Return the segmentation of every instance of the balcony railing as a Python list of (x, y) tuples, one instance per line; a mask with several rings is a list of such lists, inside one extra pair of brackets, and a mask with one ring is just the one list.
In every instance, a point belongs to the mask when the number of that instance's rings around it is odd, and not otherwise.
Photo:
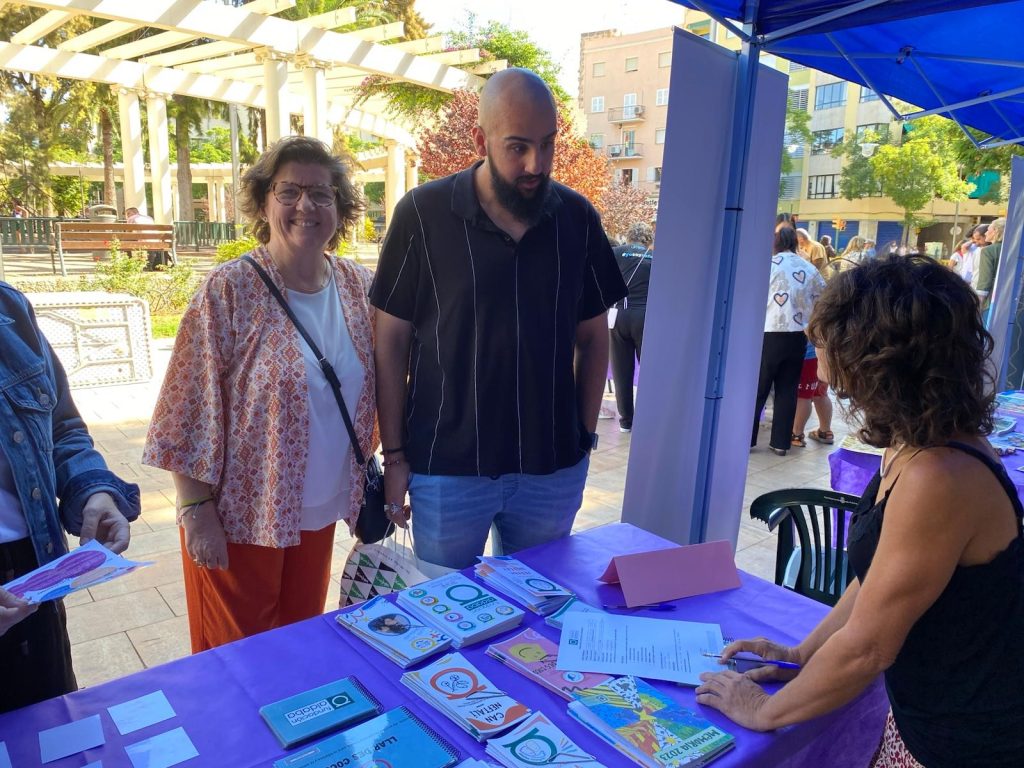
[(645, 109), (643, 105), (631, 105), (620, 107), (612, 107), (607, 110), (607, 118), (610, 123), (621, 123), (641, 121), (645, 120)]
[(640, 158), (643, 157), (643, 143), (626, 143), (624, 144), (614, 144), (606, 146), (606, 153), (609, 158), (614, 160)]

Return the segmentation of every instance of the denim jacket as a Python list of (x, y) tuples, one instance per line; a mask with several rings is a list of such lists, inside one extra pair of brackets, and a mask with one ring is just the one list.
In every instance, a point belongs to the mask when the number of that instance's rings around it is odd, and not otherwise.
[(138, 485), (125, 483), (108, 470), (72, 400), (65, 372), (39, 328), (28, 300), (10, 285), (0, 282), (0, 446), (8, 460), (39, 564), (43, 565), (68, 551), (63, 529), (74, 535), (80, 535), (84, 504), (96, 492), (108, 492), (128, 521), (136, 519), (141, 511)]

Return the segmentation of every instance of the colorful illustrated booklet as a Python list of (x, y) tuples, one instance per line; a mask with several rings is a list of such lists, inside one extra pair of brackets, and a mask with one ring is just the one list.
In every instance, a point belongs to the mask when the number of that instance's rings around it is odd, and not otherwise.
[(379, 596), (336, 615), (336, 621), (403, 668), (407, 668), (435, 654), (445, 650), (451, 645), (451, 638), (436, 628), (426, 624), (419, 618), (403, 610), (383, 596)]
[(525, 615), (521, 609), (498, 597), (460, 573), (456, 572), (426, 582), (398, 593), (397, 603), (452, 638), (452, 647), (457, 648), (480, 641), (518, 626)]
[(606, 768), (598, 760), (583, 750), (570, 739), (542, 713), (537, 712), (511, 732), (487, 741), (486, 753), (508, 768), (536, 768), (540, 766), (559, 766), (563, 768)]
[(605, 613), (605, 611), (587, 604), (574, 597), (564, 604), (557, 612), (546, 617), (545, 623), (560, 630), (561, 630), (566, 616), (571, 613)]
[(558, 651), (558, 644), (532, 629), (527, 629), (511, 638), (491, 645), (487, 649), (487, 654), (567, 700), (572, 700), (574, 693), (582, 689), (595, 687), (612, 679), (609, 675), (557, 670), (556, 666)]
[(571, 715), (640, 765), (650, 768), (676, 768), (680, 766), (700, 766), (706, 764), (734, 746), (734, 737), (666, 696), (642, 680), (626, 675), (600, 686), (580, 692), (568, 708)]
[(446, 656), (418, 670), (405, 673), (401, 678), (402, 683), (457, 724), (476, 739), (482, 741), (508, 729), (529, 716), (531, 710), (496, 687), (491, 681), (459, 652)]
[(547, 615), (553, 613), (574, 597), (573, 593), (545, 577), (513, 557), (507, 556), (488, 557), (479, 556), (480, 563), (474, 569), (475, 574), (486, 583), (539, 615)]
[(381, 713), (381, 707), (377, 699), (368, 692), (355, 677), (347, 677), (260, 707), (259, 712), (284, 747), (288, 748), (298, 743), (345, 725), (349, 725)]
[(376, 766), (415, 766), (419, 768), (448, 768), (459, 762), (460, 754), (456, 748), (422, 721), (407, 707), (402, 706), (332, 736), (273, 763), (274, 768), (335, 768), (339, 766), (358, 768)]
[(2, 586), (6, 590), (30, 603), (36, 604), (65, 597), (70, 594), (117, 578), (152, 563), (131, 561), (114, 554), (96, 540), (91, 540), (80, 547)]

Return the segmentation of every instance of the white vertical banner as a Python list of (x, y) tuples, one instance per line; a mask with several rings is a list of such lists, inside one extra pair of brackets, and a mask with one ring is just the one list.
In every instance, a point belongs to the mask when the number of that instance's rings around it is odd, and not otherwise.
[(991, 358), (997, 370), (997, 389), (1024, 387), (1024, 311), (1020, 306), (1024, 238), (1024, 157), (1013, 157), (1011, 165), (1011, 181), (1006, 221), (996, 278), (993, 288), (993, 300), (988, 326), (995, 343)]
[(622, 519), (677, 542), (686, 543), (697, 538), (737, 540), (760, 358), (785, 118), (788, 77), (776, 70), (761, 66), (757, 86), (736, 272), (723, 297), (730, 319), (717, 428), (710, 437), (711, 507), (703, 537), (691, 535), (706, 410), (714, 405), (708, 398), (708, 372), (719, 360), (712, 343), (727, 187), (730, 174), (740, 171), (730, 166), (733, 119), (740, 60), (737, 54), (678, 29), (675, 34), (663, 173), (642, 361)]

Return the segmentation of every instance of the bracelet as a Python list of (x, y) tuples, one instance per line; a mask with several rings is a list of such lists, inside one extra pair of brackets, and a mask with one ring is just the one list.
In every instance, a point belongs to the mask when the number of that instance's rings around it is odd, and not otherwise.
[(396, 448), (383, 448), (382, 452), (384, 455), (404, 452), (406, 446), (400, 446)]
[(196, 514), (204, 504), (215, 501), (211, 495), (202, 499), (182, 505), (178, 508), (176, 516), (176, 525), (181, 526), (187, 513), (194, 522), (197, 519)]
[(386, 468), (387, 467), (394, 466), (406, 463), (406, 459), (399, 457), (394, 458), (390, 459), (385, 458), (381, 465)]
[(188, 507), (197, 506), (202, 504), (208, 501), (213, 501), (214, 499), (213, 495), (208, 495), (192, 501), (188, 501), (181, 504), (178, 508), (180, 510)]

